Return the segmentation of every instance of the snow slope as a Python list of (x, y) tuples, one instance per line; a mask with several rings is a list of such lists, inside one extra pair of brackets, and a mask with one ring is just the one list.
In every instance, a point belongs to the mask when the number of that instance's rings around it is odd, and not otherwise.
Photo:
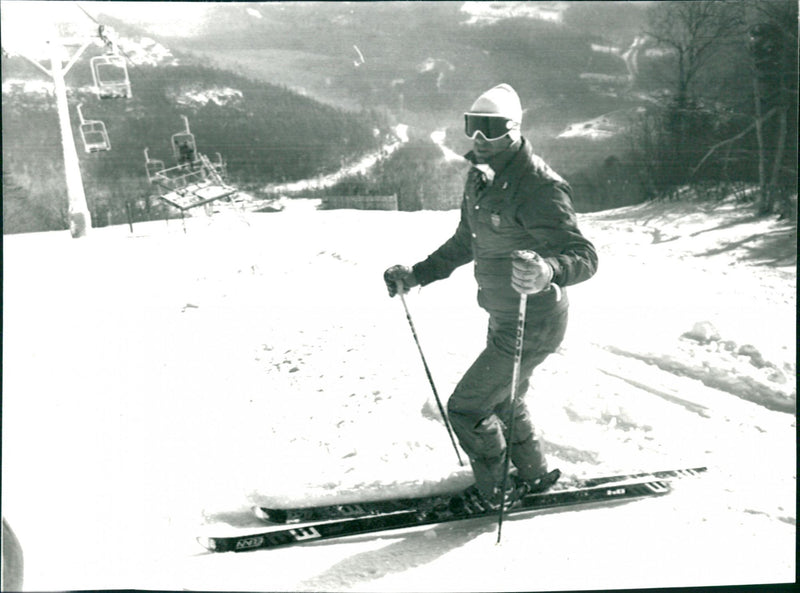
[[(794, 580), (796, 520), (795, 231), (772, 221), (755, 219), (734, 202), (648, 204), (581, 216), (581, 228), (598, 246), (601, 264), (595, 279), (571, 289), (571, 326), (562, 348), (536, 371), (528, 398), (552, 465), (576, 476), (707, 465), (707, 476), (679, 483), (672, 496), (614, 507), (510, 517), (498, 547), (494, 522), (471, 521), (244, 554), (205, 554), (194, 536), (261, 528), (247, 510), (253, 503), (328, 502), (456, 489), (470, 484), (469, 470), (459, 467), (434, 402), (399, 300), (387, 298), (380, 275), (390, 263), (413, 263), (437, 247), (454, 230), (458, 212), (317, 211), (298, 200), (280, 213), (236, 215), (229, 212), (186, 220), (186, 233), (176, 221), (103, 228), (78, 241), (65, 232), (4, 236), (3, 419), (2, 510), (24, 547), (27, 590), (130, 588), (226, 590), (468, 591), (555, 590), (789, 582)], [(406, 298), (439, 391), (445, 398), (482, 346), (486, 318), (475, 302), (474, 282), (468, 265), (447, 280), (413, 292)]]

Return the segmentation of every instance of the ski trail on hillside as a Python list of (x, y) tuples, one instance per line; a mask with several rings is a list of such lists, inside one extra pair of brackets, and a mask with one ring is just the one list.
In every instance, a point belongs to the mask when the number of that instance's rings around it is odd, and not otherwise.
[(446, 130), (436, 130), (430, 134), (431, 141), (438, 146), (442, 152), (446, 161), (448, 162), (455, 161), (465, 161), (464, 157), (451, 149), (444, 145), (446, 138)]
[(642, 47), (646, 41), (646, 37), (642, 36), (637, 36), (634, 40), (631, 45), (621, 56), (625, 64), (628, 71), (629, 81), (630, 86), (633, 86), (638, 76), (638, 57)]
[(356, 162), (345, 166), (335, 172), (309, 179), (280, 184), (269, 184), (263, 190), (269, 193), (293, 193), (312, 190), (316, 190), (331, 187), (346, 177), (365, 173), (379, 162), (385, 159), (398, 149), (403, 144), (408, 142), (408, 126), (404, 124), (399, 124), (393, 129), (397, 140), (388, 144), (376, 151), (366, 155)]
[[(585, 72), (580, 74), (580, 78), (600, 83), (615, 85), (622, 84), (626, 94), (631, 92), (638, 78), (639, 72), (639, 57), (647, 40), (646, 36), (637, 36), (625, 51), (618, 47), (595, 44), (590, 45), (593, 51), (617, 57), (624, 63), (627, 74), (619, 75)], [(617, 135), (628, 127), (627, 120), (632, 110), (628, 109), (623, 109), (605, 113), (595, 118), (570, 124), (556, 137), (561, 138), (573, 138), (580, 137), (592, 139), (606, 139)], [(642, 108), (636, 108), (635, 113), (639, 113)], [(611, 93), (616, 94), (612, 87)]]

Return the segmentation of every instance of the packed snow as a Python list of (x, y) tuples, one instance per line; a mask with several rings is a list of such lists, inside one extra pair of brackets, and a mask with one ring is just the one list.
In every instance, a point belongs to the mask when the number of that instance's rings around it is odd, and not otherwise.
[[(264, 530), (249, 510), (252, 504), (308, 504), (457, 490), (470, 484), (470, 471), (458, 465), (399, 300), (387, 298), (381, 272), (393, 263), (414, 263), (438, 246), (455, 228), (458, 212), (318, 211), (303, 200), (290, 200), (279, 214), (228, 212), (176, 221), (98, 228), (84, 239), (71, 239), (68, 231), (4, 236), (3, 419), (3, 514), (19, 537), (25, 556), (25, 589), (43, 591), (111, 588), (281, 591), (525, 591), (793, 582), (795, 575), (796, 496), (795, 231), (731, 201), (652, 203), (580, 216), (581, 229), (598, 245), (601, 266), (594, 279), (570, 289), (571, 325), (562, 348), (535, 371), (528, 399), (551, 465), (571, 477), (708, 465), (704, 476), (676, 481), (672, 495), (622, 505), (509, 516), (498, 547), (495, 520), (473, 520), (246, 553), (210, 554), (197, 544), (195, 536)], [(438, 391), (445, 399), (483, 345), (486, 316), (477, 306), (470, 265), (405, 297)]]

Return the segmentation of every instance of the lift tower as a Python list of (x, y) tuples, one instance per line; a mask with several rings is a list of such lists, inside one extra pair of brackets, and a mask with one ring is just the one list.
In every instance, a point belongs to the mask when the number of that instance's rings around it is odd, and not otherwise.
[[(69, 228), (73, 238), (85, 237), (92, 225), (91, 217), (88, 207), (70, 120), (65, 76), (82, 55), (89, 45), (93, 43), (110, 47), (111, 59), (107, 56), (99, 65), (92, 63), (95, 86), (100, 97), (130, 97), (130, 85), (124, 60), (118, 53), (109, 28), (101, 26), (97, 36), (64, 37), (60, 34), (58, 25), (54, 24), (47, 44), (49, 52), (49, 69), (30, 56), (19, 54), (40, 70), (53, 79), (54, 90), (64, 162), (64, 167), (68, 201)], [(79, 109), (82, 125), (89, 123), (100, 126), (91, 130), (105, 132), (102, 122), (84, 122)], [(121, 81), (107, 79), (109, 73), (121, 72), (124, 77)], [(64, 57), (69, 47), (80, 47), (68, 59), (64, 66)], [(95, 144), (92, 148), (106, 150), (111, 147), (105, 134), (103, 146)], [(114, 92), (107, 91), (111, 85)], [(82, 137), (85, 130), (81, 127)], [(86, 146), (86, 137), (82, 138)], [(101, 66), (106, 70), (100, 71)]]
[(91, 216), (87, 205), (81, 173), (70, 121), (64, 76), (89, 44), (85, 43), (64, 68), (61, 59), (62, 47), (60, 39), (55, 34), (52, 39), (48, 42), (50, 47), (50, 74), (53, 78), (64, 160), (66, 182), (69, 205), (68, 211), (70, 232), (73, 238), (79, 238), (85, 236), (91, 227)]

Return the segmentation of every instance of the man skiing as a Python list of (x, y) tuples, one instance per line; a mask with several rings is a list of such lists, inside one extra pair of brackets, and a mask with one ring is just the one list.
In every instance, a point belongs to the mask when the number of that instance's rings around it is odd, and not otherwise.
[[(567, 325), (568, 300), (565, 287), (587, 280), (595, 273), (598, 264), (595, 248), (578, 229), (569, 185), (531, 150), (530, 144), (521, 134), (522, 107), (518, 95), (509, 84), (500, 84), (480, 95), (465, 115), (465, 132), (473, 141), (473, 149), (464, 157), (472, 164), (465, 183), (460, 220), (454, 234), (426, 259), (411, 266), (393, 265), (383, 275), (390, 296), (448, 277), (459, 266), (474, 261), (474, 273), (478, 286), (478, 304), (489, 313), (487, 345), (459, 382), (448, 402), (448, 416), (460, 443), (470, 460), (476, 484), (465, 495), (492, 507), (510, 503), (524, 492), (546, 490), (558, 477), (558, 471), (549, 472), (524, 400), (533, 369), (561, 344)], [(527, 295), (518, 388), (520, 395), (513, 406), (511, 387), (521, 294)], [(504, 492), (505, 454), (513, 414), (513, 429), (510, 460), (516, 469), (515, 483)]]

